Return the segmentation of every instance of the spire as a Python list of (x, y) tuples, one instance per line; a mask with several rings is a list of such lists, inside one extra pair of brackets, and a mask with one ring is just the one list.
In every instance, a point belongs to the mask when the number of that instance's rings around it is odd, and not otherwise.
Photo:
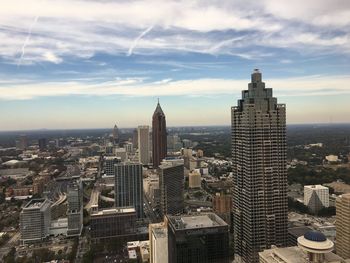
[(162, 115), (165, 115), (161, 107), (159, 102), (159, 98), (158, 97), (158, 101), (154, 114), (157, 114), (158, 113)]

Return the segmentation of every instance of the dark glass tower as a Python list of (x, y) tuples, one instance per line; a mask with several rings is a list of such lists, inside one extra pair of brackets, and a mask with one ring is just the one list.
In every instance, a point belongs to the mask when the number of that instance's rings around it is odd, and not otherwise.
[(248, 89), (242, 91), (242, 99), (238, 100), (238, 106), (231, 109), (232, 115), (232, 148), (234, 184), (233, 191), (234, 234), (235, 256), (236, 262), (254, 263), (259, 262), (258, 252), (271, 247), (271, 245), (282, 246), (287, 245), (287, 218), (288, 214), (287, 195), (286, 150), (286, 110), (284, 104), (277, 104), (277, 99), (272, 96), (272, 89), (265, 88), (265, 84), (262, 80), (262, 74), (256, 69), (252, 74)]
[(158, 103), (153, 115), (152, 120), (152, 142), (153, 146), (152, 151), (152, 156), (153, 166), (156, 168), (160, 165), (161, 161), (166, 157), (167, 151), (167, 141), (166, 122), (165, 115), (158, 101)]

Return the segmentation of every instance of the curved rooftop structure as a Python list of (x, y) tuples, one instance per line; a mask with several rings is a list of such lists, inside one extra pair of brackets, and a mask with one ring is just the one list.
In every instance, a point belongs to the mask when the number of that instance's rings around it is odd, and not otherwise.
[(320, 232), (316, 231), (309, 231), (302, 236), (297, 239), (298, 245), (301, 249), (308, 253), (309, 261), (312, 262), (323, 262), (324, 258), (324, 255), (331, 252), (332, 251), (334, 247), (334, 243), (330, 240), (325, 237), (325, 235)]
[(319, 242), (323, 242), (327, 240), (326, 236), (322, 233), (317, 231), (309, 231), (304, 234), (304, 238), (310, 241)]

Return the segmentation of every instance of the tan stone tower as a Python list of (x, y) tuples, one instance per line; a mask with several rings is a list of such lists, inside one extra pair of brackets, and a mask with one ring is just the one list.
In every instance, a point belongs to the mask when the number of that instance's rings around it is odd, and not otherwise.
[(254, 263), (259, 262), (258, 252), (271, 247), (270, 245), (285, 246), (287, 242), (287, 218), (288, 214), (287, 193), (286, 148), (286, 112), (284, 104), (277, 104), (277, 99), (272, 96), (272, 89), (266, 88), (259, 70), (255, 69), (251, 76), (251, 81), (248, 85), (248, 90), (242, 90), (242, 98), (238, 102), (238, 106), (232, 108), (232, 148), (234, 185), (233, 190), (233, 200), (235, 259), (237, 262)]
[(337, 198), (336, 203), (336, 250), (337, 254), (345, 259), (350, 259), (350, 194), (345, 194)]

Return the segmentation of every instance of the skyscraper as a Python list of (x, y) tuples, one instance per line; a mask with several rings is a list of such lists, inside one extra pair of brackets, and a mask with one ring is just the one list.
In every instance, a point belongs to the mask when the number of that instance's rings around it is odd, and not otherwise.
[(81, 179), (76, 181), (72, 182), (68, 185), (67, 190), (68, 212), (67, 210), (68, 222), (68, 228), (67, 235), (70, 236), (78, 236), (81, 234), (83, 227), (83, 187)]
[(115, 207), (127, 207), (131, 206), (135, 208), (138, 218), (143, 218), (143, 185), (142, 168), (142, 164), (138, 163), (125, 162), (121, 163), (115, 164)]
[(119, 130), (116, 124), (113, 129), (113, 144), (118, 144), (119, 142)]
[(175, 159), (173, 160), (169, 160), (163, 161), (159, 168), (160, 172), (159, 173), (160, 202), (162, 215), (170, 214), (171, 215), (182, 214), (184, 207), (184, 165), (183, 160)]
[(336, 248), (337, 254), (346, 259), (350, 258), (350, 194), (344, 194), (337, 198), (336, 203)]
[(285, 246), (287, 242), (287, 216), (288, 212), (287, 199), (286, 145), (286, 110), (284, 104), (277, 104), (277, 99), (272, 96), (272, 89), (266, 88), (259, 70), (255, 69), (251, 76), (251, 82), (248, 86), (248, 90), (242, 90), (242, 99), (238, 100), (238, 106), (232, 108), (232, 127), (233, 187), (233, 199), (235, 260), (239, 262), (252, 263), (259, 262), (258, 252), (271, 247), (270, 245)]
[(152, 120), (152, 142), (153, 146), (152, 151), (152, 155), (153, 167), (157, 168), (161, 162), (166, 156), (167, 152), (167, 141), (166, 120), (165, 115), (158, 101), (158, 103), (153, 115)]
[(138, 142), (139, 160), (143, 165), (147, 165), (150, 161), (150, 157), (149, 153), (150, 149), (150, 143), (149, 126), (139, 126), (138, 129)]

